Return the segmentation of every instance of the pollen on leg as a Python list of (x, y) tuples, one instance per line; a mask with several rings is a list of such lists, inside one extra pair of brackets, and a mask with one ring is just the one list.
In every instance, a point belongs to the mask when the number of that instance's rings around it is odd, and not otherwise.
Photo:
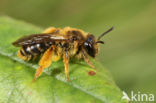
[(68, 65), (69, 60), (69, 56), (67, 50), (64, 54), (64, 55), (63, 59), (64, 58), (63, 62), (64, 60), (65, 72), (67, 80), (68, 83), (69, 79), (69, 63)]
[(42, 74), (42, 73), (44, 69), (49, 67), (51, 64), (52, 60), (53, 50), (55, 47), (53, 46), (51, 47), (44, 53), (39, 62), (39, 66), (40, 65), (36, 71), (34, 78), (33, 82), (34, 81)]

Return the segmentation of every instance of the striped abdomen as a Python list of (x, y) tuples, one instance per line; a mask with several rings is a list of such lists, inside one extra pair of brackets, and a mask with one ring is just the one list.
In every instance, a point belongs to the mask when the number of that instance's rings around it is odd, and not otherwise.
[(23, 46), (19, 51), (21, 56), (29, 57), (29, 59), (33, 58), (35, 56), (39, 55), (47, 50), (52, 44), (53, 43), (47, 43), (49, 44), (45, 43), (38, 43), (40, 44), (29, 45)]

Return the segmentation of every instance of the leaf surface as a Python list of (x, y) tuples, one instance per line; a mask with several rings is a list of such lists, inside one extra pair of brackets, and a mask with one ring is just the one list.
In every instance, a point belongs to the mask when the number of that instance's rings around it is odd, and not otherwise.
[(71, 60), (69, 64), (70, 76), (70, 82), (66, 82), (66, 78), (64, 72), (64, 68), (62, 60), (59, 61), (52, 64), (49, 69), (45, 69), (44, 73), (33, 83), (32, 80), (34, 76), (35, 70), (38, 66), (37, 62), (26, 62), (21, 60), (16, 56), (18, 48), (14, 47), (12, 44), (15, 40), (23, 36), (37, 33), (41, 33), (43, 30), (30, 24), (20, 21), (14, 20), (8, 17), (0, 17), (0, 74), (0, 102), (3, 103), (126, 103), (127, 101), (121, 99), (123, 95), (120, 89), (116, 85), (113, 80), (110, 74), (101, 64), (94, 60), (92, 61), (98, 70), (95, 75), (89, 75), (89, 72), (94, 70), (88, 66), (84, 61), (75, 60)]

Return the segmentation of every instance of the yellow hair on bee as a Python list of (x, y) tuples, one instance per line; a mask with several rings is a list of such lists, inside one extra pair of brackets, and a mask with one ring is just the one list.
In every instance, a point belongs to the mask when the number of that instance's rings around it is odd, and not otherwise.
[(92, 34), (82, 31), (84, 30), (68, 27), (64, 27), (62, 30), (61, 28), (49, 27), (42, 32), (44, 33), (38, 34), (33, 34), (29, 36), (22, 38), (21, 38), (13, 43), (14, 47), (15, 46), (21, 47), (17, 54), (17, 56), (23, 60), (30, 61), (28, 60), (34, 59), (38, 56), (42, 56), (39, 62), (39, 66), (35, 73), (34, 80), (36, 80), (42, 73), (44, 69), (49, 67), (53, 61), (54, 63), (62, 58), (64, 63), (66, 78), (67, 76), (67, 81), (69, 81), (69, 59), (71, 58), (84, 59), (84, 60), (90, 67), (95, 69), (94, 65), (93, 65), (89, 59), (89, 56), (95, 58), (98, 53), (99, 47), (98, 45), (99, 43), (103, 44), (104, 42), (100, 40), (105, 34), (112, 30), (112, 28), (108, 30), (101, 35), (100, 35), (98, 39)]

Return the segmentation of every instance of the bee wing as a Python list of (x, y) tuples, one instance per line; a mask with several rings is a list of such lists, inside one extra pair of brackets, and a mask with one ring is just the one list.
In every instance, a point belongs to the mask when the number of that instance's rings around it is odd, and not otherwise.
[(33, 35), (23, 37), (12, 43), (14, 46), (20, 46), (31, 45), (39, 43), (46, 43), (56, 41), (68, 41), (69, 39), (67, 36), (58, 34), (54, 34), (50, 33), (52, 34), (48, 33), (50, 34), (31, 34)]

